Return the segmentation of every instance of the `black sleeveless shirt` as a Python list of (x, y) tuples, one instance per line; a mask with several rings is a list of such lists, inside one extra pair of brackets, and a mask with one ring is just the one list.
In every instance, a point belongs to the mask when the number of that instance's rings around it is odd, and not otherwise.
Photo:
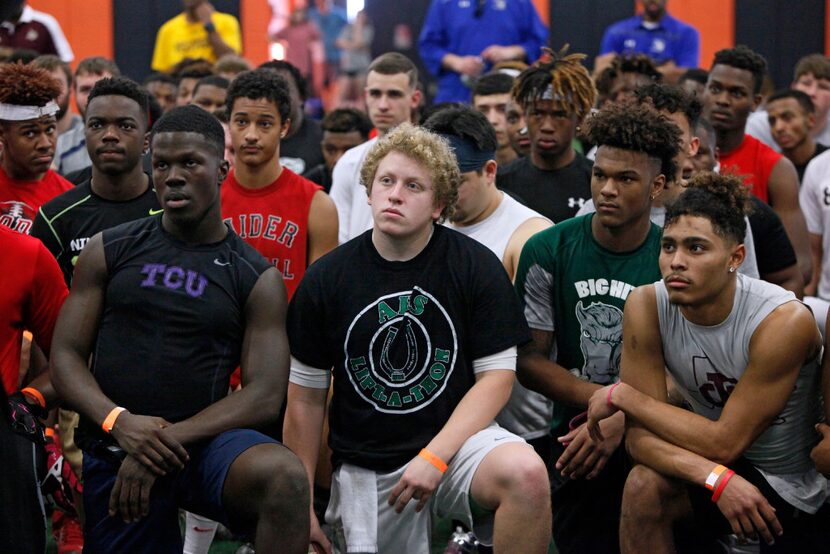
[(127, 223), (102, 232), (108, 277), (104, 306), (93, 357), (92, 371), (105, 396), (134, 414), (160, 416), (174, 423), (188, 418), (227, 395), (230, 373), (238, 366), (245, 327), (244, 308), (249, 295), (260, 275), (271, 267), (265, 259), (230, 230), (224, 239), (216, 243), (194, 246), (183, 244), (162, 228), (160, 215)]

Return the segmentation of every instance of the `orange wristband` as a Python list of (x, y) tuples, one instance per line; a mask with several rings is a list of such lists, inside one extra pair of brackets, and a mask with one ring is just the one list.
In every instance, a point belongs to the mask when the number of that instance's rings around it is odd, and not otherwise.
[(442, 474), (445, 473), (448, 468), (447, 464), (436, 455), (425, 448), (424, 448), (419, 452), (418, 456), (422, 458), (428, 462), (441, 472)]
[(723, 472), (728, 469), (724, 466), (719, 464), (711, 471), (705, 482), (705, 486), (708, 490), (713, 491), (718, 479)]
[(26, 387), (21, 390), (21, 393), (27, 395), (35, 400), (42, 408), (46, 409), (46, 402), (44, 397), (40, 391), (31, 387)]
[(102, 428), (105, 433), (110, 434), (115, 423), (118, 418), (122, 412), (126, 411), (126, 409), (122, 407), (114, 407), (109, 413), (104, 420), (102, 424)]

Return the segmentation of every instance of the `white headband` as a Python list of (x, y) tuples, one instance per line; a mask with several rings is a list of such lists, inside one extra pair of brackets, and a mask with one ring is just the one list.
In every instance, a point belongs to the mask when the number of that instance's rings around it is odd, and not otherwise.
[(17, 105), (0, 102), (0, 120), (7, 121), (22, 121), (38, 119), (44, 116), (51, 116), (55, 114), (59, 111), (59, 107), (56, 102), (52, 100), (42, 107)]

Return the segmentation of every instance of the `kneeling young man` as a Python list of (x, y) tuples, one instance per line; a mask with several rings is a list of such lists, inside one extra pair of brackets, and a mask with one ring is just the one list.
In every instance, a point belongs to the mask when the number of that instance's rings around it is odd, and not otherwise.
[[(72, 290), (58, 321), (53, 342), (52, 373), (56, 388), (67, 403), (82, 415), (76, 439), (83, 451), (86, 552), (182, 553), (182, 542), (178, 520), (179, 507), (222, 522), (241, 532), (256, 532), (256, 552), (306, 552), (309, 494), (301, 463), (288, 450), (262, 434), (245, 428), (275, 420), (287, 386), (288, 349), (285, 331), (285, 290), (277, 271), (221, 221), (219, 187), (229, 168), (223, 159), (224, 133), (217, 119), (195, 105), (173, 109), (155, 124), (151, 141), (153, 180), (164, 214), (123, 224), (94, 235), (82, 251), (74, 275)], [(240, 365), (243, 389), (228, 396), (230, 373)]]
[[(821, 337), (810, 311), (788, 290), (735, 272), (744, 259), (745, 207), (749, 194), (738, 178), (707, 173), (692, 178), (689, 189), (667, 209), (660, 259), (662, 281), (635, 289), (625, 305), (621, 383), (596, 391), (589, 402), (589, 427), (594, 437), (601, 433), (597, 421), (621, 409), (628, 421), (627, 447), (636, 464), (626, 482), (622, 506), (621, 543), (623, 552), (674, 552), (674, 525), (691, 524), (695, 536), (763, 537), (762, 552), (820, 552), (830, 543), (826, 480), (817, 472), (808, 455), (819, 439), (814, 427), (819, 417)], [(666, 368), (694, 413), (667, 404)]]
[[(454, 157), (446, 141), (425, 130), (405, 123), (376, 142), (360, 170), (373, 215), (373, 228), (311, 265), (290, 304), (288, 324), (292, 358), (284, 441), (303, 459), (309, 479), (313, 478), (331, 373), (335, 378), (330, 413), (330, 441), (334, 468), (331, 503), (326, 514), (346, 552), (429, 553), (432, 517), (452, 518), (467, 522), (484, 542), (494, 541), (495, 552), (545, 553), (550, 537), (548, 480), (543, 462), (523, 440), (491, 423), (509, 398), (514, 376), (517, 346), (531, 339), (521, 310), (500, 261), (483, 245), (436, 223), (451, 215), (461, 177)], [(329, 548), (312, 514), (312, 542)]]

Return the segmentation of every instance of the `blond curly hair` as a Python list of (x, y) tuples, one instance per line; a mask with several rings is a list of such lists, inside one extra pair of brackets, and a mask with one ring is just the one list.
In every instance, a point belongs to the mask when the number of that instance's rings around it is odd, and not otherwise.
[(380, 139), (368, 152), (360, 171), (360, 180), (367, 190), (367, 194), (371, 194), (372, 185), (380, 162), (391, 152), (398, 152), (412, 159), (429, 171), (433, 193), (433, 206), (443, 205), (438, 221), (441, 222), (450, 217), (454, 211), (458, 195), (458, 188), (461, 182), (461, 177), (456, 158), (448, 142), (440, 136), (425, 129), (404, 122)]

